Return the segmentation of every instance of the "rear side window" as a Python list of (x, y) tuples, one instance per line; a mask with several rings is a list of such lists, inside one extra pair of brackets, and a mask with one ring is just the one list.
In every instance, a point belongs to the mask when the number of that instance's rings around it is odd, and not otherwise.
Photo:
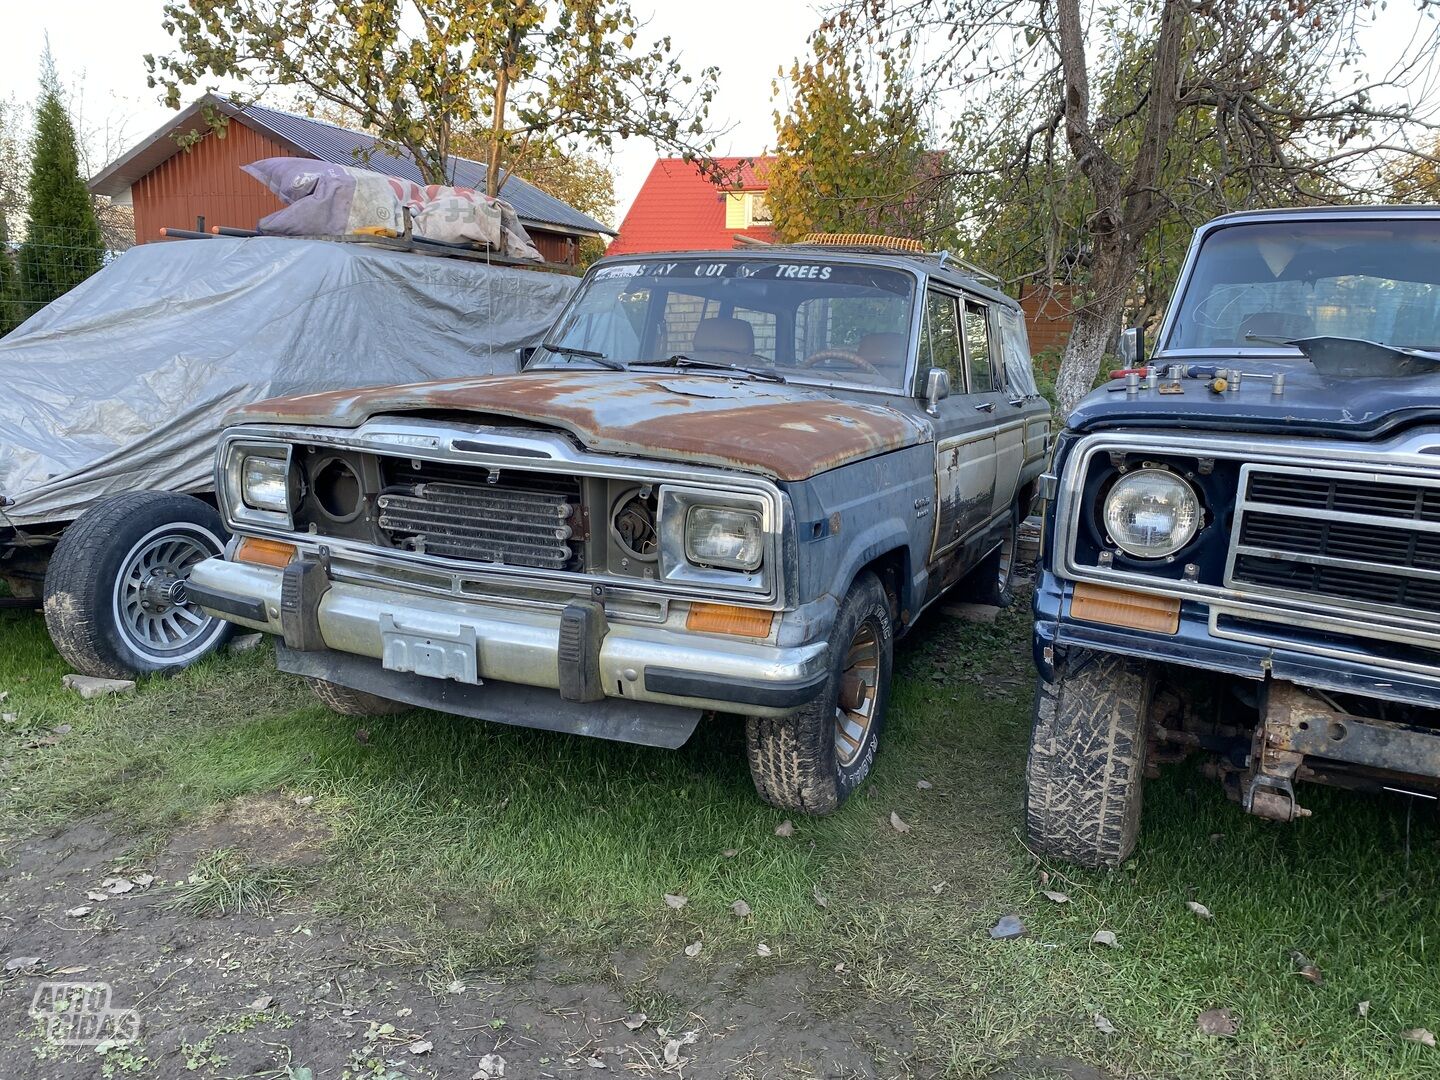
[(1025, 323), (1020, 313), (1008, 308), (998, 308), (1001, 353), (1006, 384), (1014, 394), (1030, 397), (1039, 395), (1035, 379)]

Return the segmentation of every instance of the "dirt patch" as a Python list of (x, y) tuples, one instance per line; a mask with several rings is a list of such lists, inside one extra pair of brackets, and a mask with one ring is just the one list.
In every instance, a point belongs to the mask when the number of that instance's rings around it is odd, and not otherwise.
[(218, 850), (236, 851), (255, 863), (285, 866), (312, 866), (324, 862), (324, 847), (332, 834), (323, 819), (307, 806), (297, 805), (296, 799), (274, 792), (245, 796), (211, 809), (195, 823), (178, 831), (168, 844), (162, 861), (181, 865)]
[[(181, 834), (148, 865), (102, 823), (91, 822), (10, 843), (0, 863), (0, 959), (38, 957), (33, 969), (0, 974), (0, 1078), (66, 1080), (105, 1076), (287, 1077), (306, 1067), (316, 1076), (471, 1077), (487, 1053), (505, 1057), (507, 1078), (575, 1077), (614, 1074), (746, 1080), (899, 1076), (906, 1035), (895, 1019), (821, 1005), (816, 972), (785, 967), (759, 972), (746, 963), (706, 966), (640, 957), (629, 959), (608, 978), (582, 977), (553, 962), (525, 975), (479, 974), (455, 980), (418, 967), (375, 963), (376, 952), (341, 922), (318, 918), (301, 897), (269, 914), (200, 918), (174, 911), (165, 904), (190, 859), (222, 847), (273, 860), (314, 860), (326, 836), (293, 802), (273, 796), (239, 801)], [(37, 991), (54, 980), (107, 985), (110, 1009), (136, 1011), (140, 1038), (101, 1055), (93, 1047), (60, 1046), (47, 1036), (45, 1014), (33, 1015)], [(634, 1001), (665, 999), (672, 1029), (663, 1033), (650, 1021), (633, 1030), (626, 1023)], [(675, 1064), (665, 1062), (666, 1045), (682, 1041)], [(112, 895), (116, 877), (132, 887)]]

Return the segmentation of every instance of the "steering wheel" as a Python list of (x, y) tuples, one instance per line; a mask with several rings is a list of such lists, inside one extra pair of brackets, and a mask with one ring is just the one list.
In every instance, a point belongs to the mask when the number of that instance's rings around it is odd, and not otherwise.
[(805, 358), (800, 364), (800, 368), (812, 368), (831, 360), (841, 361), (879, 378), (882, 374), (876, 366), (857, 352), (848, 349), (836, 348), (830, 348), (818, 351)]

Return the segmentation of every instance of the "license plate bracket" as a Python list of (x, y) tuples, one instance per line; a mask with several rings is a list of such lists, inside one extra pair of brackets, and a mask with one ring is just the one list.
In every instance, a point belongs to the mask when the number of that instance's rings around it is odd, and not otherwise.
[(479, 686), (477, 638), (473, 627), (465, 627), (455, 634), (413, 631), (401, 628), (387, 612), (380, 617), (382, 640), (382, 664), (385, 669)]

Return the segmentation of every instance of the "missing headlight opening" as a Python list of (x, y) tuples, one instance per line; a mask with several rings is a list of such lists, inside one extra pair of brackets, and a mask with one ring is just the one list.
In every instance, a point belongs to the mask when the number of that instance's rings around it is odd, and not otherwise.
[(322, 463), (315, 471), (311, 485), (316, 502), (324, 514), (333, 520), (341, 522), (352, 521), (363, 509), (362, 485), (360, 477), (349, 463), (339, 458), (330, 458)]
[(658, 556), (658, 531), (657, 527), (658, 497), (653, 487), (647, 485), (622, 492), (615, 502), (611, 522), (612, 534), (627, 556), (646, 562), (654, 562)]

